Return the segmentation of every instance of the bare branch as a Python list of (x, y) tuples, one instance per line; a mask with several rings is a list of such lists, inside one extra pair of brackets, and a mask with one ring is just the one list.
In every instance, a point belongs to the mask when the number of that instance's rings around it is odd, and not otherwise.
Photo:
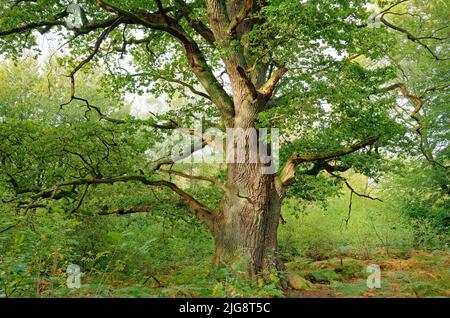
[(150, 212), (152, 208), (148, 205), (137, 205), (139, 206), (135, 206), (127, 208), (119, 208), (109, 211), (102, 211), (97, 214), (100, 215), (111, 215), (115, 214), (122, 215), (135, 213), (139, 213)]
[[(66, 16), (67, 14), (65, 11), (55, 16), (54, 20), (41, 21), (37, 22), (32, 22), (19, 27), (14, 28), (9, 30), (0, 31), (0, 36), (3, 36), (15, 34), (20, 34), (24, 32), (41, 29), (40, 32), (47, 32), (56, 26), (62, 26), (67, 27), (65, 21), (60, 19)], [(73, 29), (77, 36), (80, 35), (87, 34), (98, 29), (108, 28), (109, 27), (116, 22), (119, 17), (117, 15), (104, 20), (94, 21), (90, 23), (79, 28)], [(122, 18), (122, 23), (132, 24), (131, 20), (126, 18)]]
[(406, 35), (408, 39), (412, 41), (417, 43), (424, 48), (432, 55), (434, 59), (438, 61), (449, 60), (450, 58), (450, 57), (443, 58), (438, 56), (429, 46), (422, 41), (422, 40), (428, 38), (426, 37), (418, 37), (414, 35), (407, 30), (394, 24), (387, 20), (385, 18), (386, 13), (383, 13), (380, 17), (380, 22), (392, 29), (402, 33)]
[(18, 225), (19, 225), (19, 222), (16, 222), (18, 223), (9, 226), (1, 230), (0, 229), (0, 234), (1, 234), (11, 229), (12, 229)]
[(184, 0), (176, 0), (176, 1), (181, 7), (182, 13), (183, 11), (183, 16), (187, 21), (189, 25), (211, 45), (214, 45), (215, 39), (213, 32), (203, 23), (200, 21), (193, 19), (190, 17), (190, 13), (192, 13), (192, 9), (189, 5), (188, 6)]
[[(211, 97), (207, 94), (198, 90), (192, 85), (180, 80), (175, 78), (171, 78), (159, 75), (158, 75), (157, 79), (160, 79), (169, 82), (178, 84), (187, 88), (194, 94), (207, 99), (211, 101)], [(145, 72), (140, 72), (142, 73), (126, 74), (129, 76), (134, 77), (143, 76), (150, 75), (148, 76), (153, 76), (152, 74)]]
[(341, 176), (336, 174), (332, 171), (325, 169), (328, 173), (334, 177), (339, 179), (342, 180), (349, 189), (351, 192), (360, 197), (362, 197), (373, 200), (377, 200), (378, 201), (383, 202), (381, 199), (372, 197), (368, 195), (361, 193), (357, 192), (350, 184), (347, 179)]
[(195, 87), (187, 83), (177, 79), (171, 79), (163, 76), (159, 76), (159, 78), (169, 82), (172, 82), (183, 86), (189, 89), (192, 93), (207, 99), (211, 101), (212, 100), (210, 96), (207, 94), (196, 89), (195, 88)]
[(438, 86), (437, 86), (426, 89), (421, 96), (418, 97), (423, 98), (424, 98), (426, 94), (431, 93), (438, 91), (440, 91), (446, 89), (450, 87), (450, 84), (446, 84)]
[(401, 0), (397, 2), (392, 4), (392, 5), (381, 11), (380, 13), (386, 13), (395, 7), (405, 2), (410, 1), (408, 0)]
[(71, 80), (71, 98), (72, 100), (75, 96), (75, 76), (76, 74), (81, 68), (92, 60), (99, 50), (102, 43), (110, 32), (119, 25), (119, 24), (122, 19), (122, 17), (118, 17), (114, 23), (109, 27), (103, 31), (97, 40), (94, 47), (93, 51), (83, 60), (75, 67), (69, 75), (69, 76)]
[(76, 206), (77, 207), (73, 207), (75, 208), (70, 212), (71, 214), (77, 211), (81, 206), (85, 198), (89, 188), (89, 185), (86, 185), (85, 189), (78, 202)]
[(353, 193), (355, 192), (351, 191), (350, 192), (349, 204), (348, 209), (348, 214), (345, 220), (344, 219), (346, 226), (347, 228), (351, 215), (352, 209), (353, 197)]

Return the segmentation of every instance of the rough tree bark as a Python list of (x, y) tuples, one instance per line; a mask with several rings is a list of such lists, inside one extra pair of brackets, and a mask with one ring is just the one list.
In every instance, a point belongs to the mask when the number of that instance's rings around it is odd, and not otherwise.
[(214, 262), (216, 266), (222, 263), (229, 264), (236, 262), (247, 262), (250, 275), (261, 271), (274, 269), (278, 263), (276, 254), (277, 240), (277, 228), (280, 215), (281, 201), (275, 187), (275, 176), (267, 174), (261, 174), (258, 164), (245, 163), (241, 164), (229, 164), (227, 190), (222, 199), (220, 210), (214, 221), (212, 232), (215, 242), (215, 255)]
[[(277, 263), (276, 251), (278, 222), (280, 217), (281, 199), (275, 187), (275, 174), (263, 174), (262, 169), (263, 163), (249, 162), (252, 155), (246, 147), (245, 163), (228, 163), (227, 181), (219, 212), (215, 216), (212, 229), (212, 234), (215, 241), (215, 252), (214, 265), (242, 262), (247, 263), (249, 274), (255, 274), (261, 271), (273, 269)], [(238, 45), (235, 50), (224, 58), (224, 62), (230, 81), (233, 93), (234, 115), (232, 128), (250, 129), (255, 127), (256, 116), (272, 92), (258, 92), (258, 88), (263, 88), (267, 75), (267, 66), (260, 66), (251, 71), (246, 71), (250, 64), (245, 57), (245, 49), (244, 45)], [(250, 13), (260, 9), (259, 5), (264, 2), (248, 1), (207, 1), (209, 24), (218, 43), (224, 43), (233, 39), (239, 39), (252, 28), (251, 22), (245, 20)]]

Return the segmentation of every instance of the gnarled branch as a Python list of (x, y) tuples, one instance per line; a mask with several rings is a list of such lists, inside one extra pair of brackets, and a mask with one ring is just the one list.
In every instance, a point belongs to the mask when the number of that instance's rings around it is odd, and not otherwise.
[(130, 176), (126, 176), (103, 178), (94, 178), (90, 179), (86, 178), (70, 181), (60, 183), (49, 189), (43, 190), (34, 196), (37, 198), (52, 198), (53, 194), (62, 188), (69, 186), (75, 188), (83, 185), (90, 186), (88, 185), (111, 184), (125, 182), (139, 182), (145, 185), (152, 186), (159, 186), (168, 188), (181, 197), (191, 212), (195, 215), (209, 227), (212, 227), (213, 218), (215, 214), (214, 210), (197, 200), (186, 192), (181, 189), (174, 183), (164, 180), (150, 180), (143, 176), (137, 175)]
[[(429, 149), (426, 134), (426, 128), (418, 115), (423, 106), (422, 96), (417, 96), (409, 93), (406, 87), (403, 83), (396, 83), (380, 90), (382, 92), (386, 92), (394, 90), (399, 89), (405, 98), (411, 100), (416, 104), (413, 110), (410, 114), (410, 116), (417, 124), (415, 131), (418, 135), (420, 139), (419, 147), (426, 160), (432, 165), (438, 165), (444, 168), (447, 168), (436, 161), (431, 150)], [(449, 87), (449, 85), (445, 85), (443, 86), (430, 88), (425, 90), (424, 94)]]
[(288, 185), (291, 180), (295, 177), (295, 172), (297, 165), (301, 163), (306, 162), (322, 161), (336, 158), (352, 153), (369, 145), (375, 144), (379, 137), (371, 137), (366, 140), (362, 141), (336, 151), (324, 152), (320, 153), (304, 154), (296, 154), (291, 157), (285, 165), (279, 177), (282, 185), (284, 186)]

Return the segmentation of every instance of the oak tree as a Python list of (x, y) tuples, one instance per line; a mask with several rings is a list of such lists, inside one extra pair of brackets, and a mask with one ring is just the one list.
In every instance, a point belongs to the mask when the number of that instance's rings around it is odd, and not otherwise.
[[(95, 115), (106, 131), (113, 125), (138, 128), (121, 131), (121, 137), (142, 132), (142, 127), (159, 131), (160, 137), (174, 129), (187, 128), (199, 115), (207, 118), (207, 128), (221, 129), (281, 128), (280, 170), (276, 173), (262, 173), (271, 162), (251, 161), (254, 149), (245, 146), (245, 162), (227, 162), (225, 177), (218, 180), (168, 168), (176, 162), (173, 158), (161, 158), (123, 173), (114, 162), (121, 162), (121, 152), (115, 153), (101, 169), (86, 156), (74, 153), (83, 168), (77, 177), (62, 172), (56, 177), (35, 176), (41, 181), (25, 180), (34, 186), (18, 184), (18, 169), (6, 178), (17, 196), (28, 192), (33, 199), (53, 200), (75, 193), (79, 207), (90, 187), (127, 182), (140, 183), (149, 187), (166, 188), (178, 195), (191, 212), (208, 228), (215, 241), (215, 264), (245, 261), (251, 274), (283, 266), (277, 256), (277, 231), (283, 199), (291, 194), (313, 200), (322, 195), (323, 189), (337, 182), (348, 185), (353, 194), (370, 197), (354, 190), (340, 173), (351, 169), (374, 178), (385, 168), (385, 158), (406, 147), (414, 138), (395, 114), (397, 99), (403, 97), (417, 105), (409, 112), (413, 120), (421, 110), (418, 96), (441, 89), (442, 85), (424, 87), (419, 95), (411, 93), (406, 85), (398, 80), (398, 65), (387, 58), (397, 43), (407, 41), (431, 63), (446, 63), (445, 25), (428, 25), (429, 34), (417, 34), (422, 30), (402, 25), (402, 17), (417, 14), (427, 6), (449, 6), (439, 1), (415, 1), (412, 8), (407, 1), (317, 0), (298, 1), (284, 0), (137, 0), (11, 1), (1, 0), (0, 49), (4, 56), (16, 57), (26, 50), (39, 51), (36, 39), (39, 34), (58, 39), (69, 52), (61, 56), (61, 61), (68, 69), (69, 95), (61, 107), (80, 105)], [(80, 75), (95, 63), (104, 69), (103, 81), (117, 93), (151, 93), (156, 96), (164, 96), (170, 101), (182, 101), (175, 111), (152, 115), (150, 119), (141, 120), (127, 116), (120, 117), (102, 108), (78, 90)], [(161, 177), (161, 173), (211, 182), (222, 195), (219, 207), (210, 207), (171, 180)], [(153, 143), (134, 145), (131, 151), (142, 158)], [(144, 206), (115, 211), (121, 214), (147, 210)], [(207, 146), (212, 141), (205, 138), (189, 154)], [(96, 146), (111, 148), (115, 146), (105, 143), (106, 133)], [(424, 147), (424, 154), (433, 162), (433, 156)], [(318, 185), (312, 181), (330, 176)], [(5, 166), (9, 156), (3, 156)]]

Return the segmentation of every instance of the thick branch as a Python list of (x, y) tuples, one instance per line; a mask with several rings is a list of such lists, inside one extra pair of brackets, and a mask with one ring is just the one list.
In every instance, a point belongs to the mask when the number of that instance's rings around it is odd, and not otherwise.
[(244, 2), (243, 6), (239, 12), (238, 12), (234, 18), (232, 18), (226, 30), (227, 34), (231, 34), (235, 33), (236, 29), (239, 25), (239, 24), (243, 22), (246, 17), (248, 16), (252, 9), (253, 5), (253, 1), (251, 0), (244, 0)]
[(258, 92), (264, 95), (270, 95), (274, 90), (276, 86), (276, 85), (285, 73), (287, 72), (287, 68), (283, 67), (277, 69), (273, 74), (267, 81), (267, 82), (258, 89)]
[(319, 162), (315, 162), (312, 168), (303, 172), (302, 173), (302, 174), (314, 176), (319, 175), (320, 171), (325, 170), (335, 172), (344, 172), (351, 168), (350, 167), (345, 165), (330, 165), (330, 163), (326, 161), (317, 161)]
[(331, 159), (343, 156), (354, 152), (366, 146), (374, 144), (380, 137), (372, 137), (366, 140), (356, 143), (348, 147), (346, 147), (336, 151), (334, 151), (319, 153), (307, 154), (303, 155), (299, 154), (296, 155), (291, 159), (296, 161), (296, 163), (305, 162), (310, 162), (320, 160), (324, 160)]
[(15, 34), (20, 34), (24, 32), (44, 27), (50, 28), (56, 26), (65, 26), (65, 21), (56, 20), (54, 21), (47, 21), (33, 22), (19, 27), (4, 31), (0, 31), (0, 36), (3, 36)]
[(139, 182), (145, 185), (152, 186), (160, 186), (168, 188), (181, 197), (188, 207), (190, 211), (206, 224), (208, 227), (212, 227), (212, 219), (215, 213), (212, 209), (200, 202), (171, 182), (164, 180), (149, 180), (143, 176), (120, 176), (122, 177), (100, 178), (87, 179), (85, 178), (61, 183), (50, 189), (41, 191), (37, 196), (40, 197), (47, 197), (51, 198), (52, 194), (60, 188), (69, 186), (76, 187), (83, 185), (113, 184), (120, 182)]
[(373, 137), (363, 141), (362, 141), (336, 151), (326, 152), (321, 153), (303, 154), (305, 155), (297, 154), (293, 155), (288, 161), (284, 167), (280, 175), (280, 180), (282, 185), (288, 185), (291, 180), (295, 177), (295, 172), (297, 165), (301, 163), (306, 162), (322, 161), (336, 158), (347, 155), (365, 147), (374, 144), (378, 139), (378, 137)]
[(237, 70), (247, 89), (253, 100), (256, 100), (258, 96), (258, 93), (255, 87), (247, 75), (245, 70), (240, 66), (239, 67), (238, 65)]
[(233, 123), (234, 109), (233, 101), (214, 75), (198, 45), (185, 31), (176, 20), (164, 14), (158, 13), (158, 14), (146, 12), (141, 14), (132, 13), (125, 10), (104, 0), (97, 0), (97, 3), (104, 9), (126, 17), (148, 28), (165, 32), (171, 35), (182, 44), (184, 52), (187, 58), (191, 70), (197, 78), (221, 113), (222, 118), (227, 126), (231, 127)]
[(205, 139), (202, 139), (202, 142), (198, 144), (194, 142), (189, 152), (186, 152), (176, 158), (176, 159), (172, 158), (162, 159), (155, 163), (155, 167), (152, 169), (155, 171), (159, 170), (163, 165), (172, 165), (179, 161), (187, 158), (197, 151), (202, 149), (207, 145), (208, 145), (209, 141)]

